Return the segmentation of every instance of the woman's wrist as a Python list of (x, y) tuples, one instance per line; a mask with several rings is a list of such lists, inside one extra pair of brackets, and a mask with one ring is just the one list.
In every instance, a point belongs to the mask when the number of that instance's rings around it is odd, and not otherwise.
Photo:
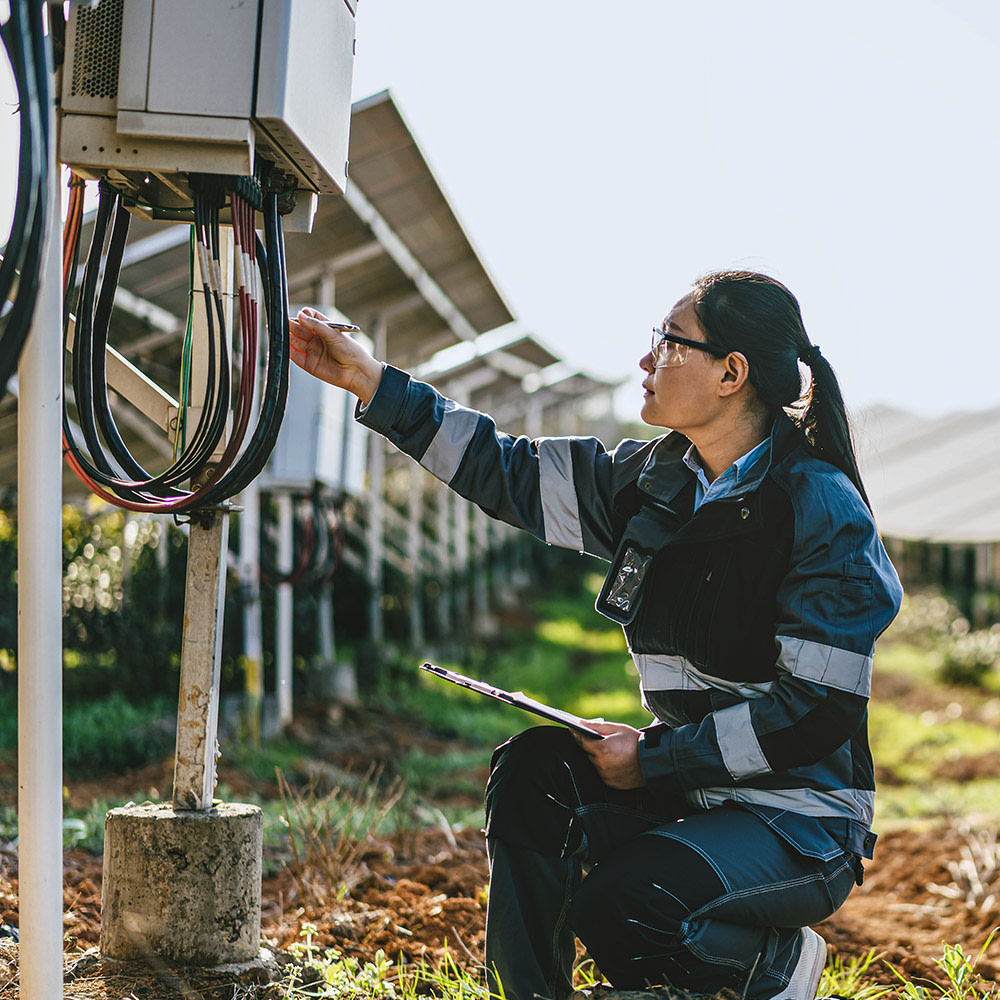
[(383, 365), (373, 358), (368, 360), (361, 371), (355, 385), (350, 388), (358, 398), (363, 406), (367, 406), (370, 402), (378, 388), (382, 377)]

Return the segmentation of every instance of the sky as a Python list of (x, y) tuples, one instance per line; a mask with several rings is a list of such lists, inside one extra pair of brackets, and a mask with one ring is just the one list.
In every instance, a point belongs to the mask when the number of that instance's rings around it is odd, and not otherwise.
[[(881, 403), (927, 415), (997, 407), (1000, 318), (993, 306), (1000, 262), (1000, 114), (1000, 5), (991, 0), (841, 0), (837, 4), (779, 0), (637, 0), (616, 4), (584, 0), (540, 0), (522, 5), (483, 0), (358, 0), (354, 99), (389, 88), (459, 219), (524, 332), (534, 334), (574, 368), (623, 383), (617, 403), (626, 417), (642, 405), (638, 360), (647, 348), (651, 329), (702, 273), (731, 267), (765, 271), (787, 284), (799, 299), (809, 334), (834, 366), (850, 409)], [(0, 230), (8, 229), (17, 138), (10, 79), (0, 79)]]

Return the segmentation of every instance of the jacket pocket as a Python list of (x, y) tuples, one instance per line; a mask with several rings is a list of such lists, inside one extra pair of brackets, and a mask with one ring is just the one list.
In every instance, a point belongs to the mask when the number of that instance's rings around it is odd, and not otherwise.
[(802, 814), (741, 802), (737, 806), (756, 815), (769, 825), (773, 831), (804, 857), (814, 858), (824, 861), (829, 861), (845, 853), (844, 847), (839, 844), (824, 827), (821, 820)]

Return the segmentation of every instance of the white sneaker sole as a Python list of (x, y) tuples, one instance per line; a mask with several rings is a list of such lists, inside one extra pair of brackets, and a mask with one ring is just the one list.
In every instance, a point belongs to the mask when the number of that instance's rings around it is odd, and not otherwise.
[(802, 952), (787, 986), (771, 1000), (816, 1000), (819, 984), (826, 961), (826, 941), (810, 927), (802, 928)]

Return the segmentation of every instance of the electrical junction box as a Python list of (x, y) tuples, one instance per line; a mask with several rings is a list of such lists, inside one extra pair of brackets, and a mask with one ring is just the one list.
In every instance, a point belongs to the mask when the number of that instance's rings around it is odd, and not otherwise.
[(354, 419), (356, 399), (351, 393), (323, 382), (291, 364), (289, 374), (289, 391), (281, 429), (268, 463), (260, 478), (261, 488), (306, 491), (316, 482), (335, 491), (354, 496), (363, 493), (367, 461), (369, 431)]
[(316, 194), (341, 194), (346, 186), (355, 32), (356, 0), (74, 0), (70, 8), (61, 100), (60, 160), (87, 177), (103, 176), (148, 203), (174, 209), (190, 206), (190, 193), (182, 175), (187, 172), (251, 175), (255, 154), (274, 161), (314, 208)]

